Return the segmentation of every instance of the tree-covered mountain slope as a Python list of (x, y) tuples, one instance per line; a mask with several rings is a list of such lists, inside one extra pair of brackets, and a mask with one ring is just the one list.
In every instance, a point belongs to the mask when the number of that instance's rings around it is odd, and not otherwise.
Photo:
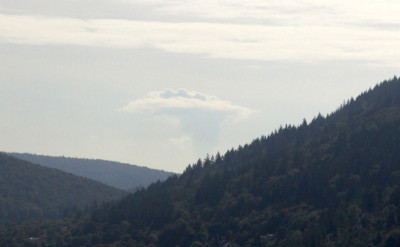
[(187, 168), (183, 174), (152, 185), (115, 203), (110, 203), (93, 211), (85, 217), (52, 224), (53, 229), (64, 229), (49, 235), (44, 234), (50, 226), (46, 223), (16, 228), (13, 235), (2, 233), (4, 243), (18, 245), (24, 237), (34, 234), (49, 245), (74, 246), (274, 246), (324, 247), (335, 246), (400, 246), (400, 81), (396, 77), (379, 85), (344, 104), (326, 118), (320, 115), (308, 124), (304, 121), (301, 126), (283, 126), (268, 136), (259, 138), (239, 148), (201, 160)]
[(125, 192), (89, 179), (78, 177), (58, 170), (40, 166), (0, 153), (0, 223), (14, 223), (32, 219), (55, 218), (59, 218), (70, 209), (81, 209), (85, 206), (89, 206), (94, 203), (115, 200), (125, 195)]
[(58, 157), (20, 153), (10, 153), (8, 154), (20, 159), (28, 161), (35, 164), (39, 164), (43, 166), (54, 168), (79, 176), (86, 177), (123, 190), (133, 190), (142, 187), (146, 187), (152, 183), (158, 181), (158, 180), (163, 181), (174, 173), (133, 165), (110, 161), (95, 159), (84, 159), (76, 158)]

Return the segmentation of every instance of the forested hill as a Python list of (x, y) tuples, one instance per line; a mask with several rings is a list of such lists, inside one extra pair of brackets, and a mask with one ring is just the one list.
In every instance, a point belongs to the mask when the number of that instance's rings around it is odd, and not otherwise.
[(89, 178), (120, 189), (127, 190), (133, 190), (142, 187), (146, 187), (152, 183), (158, 181), (158, 180), (163, 181), (174, 173), (133, 165), (110, 161), (95, 159), (84, 159), (38, 155), (23, 153), (10, 153), (8, 154), (20, 159), (29, 161), (35, 164), (39, 164), (48, 167), (54, 168), (80, 176)]
[(105, 185), (95, 181), (75, 176), (61, 171), (40, 166), (2, 154), (0, 154), (0, 223), (14, 223), (33, 219), (54, 218), (58, 218), (72, 209), (81, 209), (85, 206), (89, 206), (96, 202), (101, 202), (119, 199), (127, 193)]
[(325, 117), (319, 115), (309, 124), (304, 121), (301, 126), (283, 126), (268, 136), (259, 138), (239, 148), (201, 160), (191, 166), (180, 176), (172, 176), (167, 181), (154, 184), (127, 197), (116, 203), (111, 203), (94, 211), (85, 218), (73, 221), (65, 220), (57, 226), (65, 230), (50, 235), (44, 235), (46, 225), (18, 229), (13, 237), (3, 234), (9, 243), (17, 244), (23, 236), (28, 236), (33, 232), (51, 246), (61, 242), (66, 246), (95, 246), (99, 244), (118, 246), (277, 246), (319, 247), (338, 246), (400, 246), (400, 81), (396, 77), (379, 85), (342, 105), (333, 113)]

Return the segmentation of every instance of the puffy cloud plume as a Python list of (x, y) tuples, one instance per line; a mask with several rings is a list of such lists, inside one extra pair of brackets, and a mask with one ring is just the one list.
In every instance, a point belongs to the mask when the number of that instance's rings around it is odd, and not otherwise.
[(177, 147), (182, 150), (184, 150), (187, 146), (191, 146), (192, 145), (192, 141), (190, 137), (186, 136), (182, 136), (180, 137), (170, 138), (169, 141), (170, 143), (176, 147)]
[(182, 116), (186, 113), (192, 112), (194, 115), (200, 111), (219, 114), (232, 117), (236, 120), (245, 119), (254, 111), (248, 108), (232, 104), (231, 102), (222, 100), (214, 96), (207, 95), (194, 91), (183, 89), (175, 90), (167, 89), (163, 91), (157, 91), (149, 93), (146, 97), (132, 101), (121, 110), (125, 111), (139, 113), (146, 113), (166, 115), (178, 115)]
[(217, 97), (203, 94), (198, 92), (184, 89), (175, 90), (169, 89), (162, 91), (151, 92), (143, 98), (135, 100), (131, 102), (121, 109), (122, 111), (148, 115), (164, 124), (172, 125), (183, 131), (180, 137), (173, 137), (169, 139), (170, 143), (181, 148), (185, 147), (193, 147), (198, 153), (205, 153), (210, 151), (218, 142), (220, 124), (224, 121), (228, 120), (233, 122), (246, 119), (255, 111), (251, 109), (241, 106), (232, 104), (231, 102), (222, 100)]

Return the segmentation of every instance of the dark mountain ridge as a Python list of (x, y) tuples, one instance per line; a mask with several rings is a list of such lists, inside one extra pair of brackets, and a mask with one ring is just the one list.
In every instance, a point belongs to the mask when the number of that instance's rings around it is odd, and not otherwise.
[(85, 206), (89, 206), (94, 203), (119, 199), (128, 193), (89, 179), (79, 177), (57, 170), (29, 163), (4, 154), (0, 154), (0, 222), (3, 224), (20, 222), (28, 220), (48, 218), (52, 219), (59, 218), (68, 210), (77, 209), (81, 209)]
[(138, 188), (145, 187), (158, 180), (163, 181), (175, 173), (173, 173), (129, 164), (110, 161), (95, 159), (87, 159), (49, 156), (23, 153), (7, 153), (10, 155), (20, 159), (28, 161), (32, 163), (61, 170), (78, 176), (85, 177), (98, 181), (113, 187), (125, 190), (133, 190)]
[[(305, 120), (300, 126), (285, 125), (267, 136), (256, 139), (251, 143), (205, 159), (187, 167), (183, 175), (170, 177), (166, 181), (153, 184), (115, 203), (110, 203), (93, 211), (85, 218), (73, 221), (64, 220), (61, 224), (69, 231), (59, 232), (50, 237), (41, 235), (50, 246), (60, 240), (64, 246), (86, 245), (91, 246), (272, 246), (316, 246), (320, 247), (339, 246), (400, 246), (400, 80), (396, 78), (383, 82), (354, 99), (349, 100), (328, 116), (319, 115), (308, 124)], [(18, 237), (7, 237), (8, 243), (18, 243)], [(30, 234), (29, 230), (19, 229), (19, 236)], [(74, 237), (67, 238), (73, 231)], [(38, 226), (30, 226), (37, 230)]]

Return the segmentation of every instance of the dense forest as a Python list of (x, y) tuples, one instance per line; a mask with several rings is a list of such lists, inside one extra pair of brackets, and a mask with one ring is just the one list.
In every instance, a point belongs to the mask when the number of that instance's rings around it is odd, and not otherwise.
[(95, 203), (119, 199), (128, 193), (95, 181), (75, 176), (61, 171), (40, 166), (2, 154), (0, 154), (0, 224), (16, 223), (28, 220), (49, 218), (54, 219), (86, 207), (88, 207)]
[(58, 157), (21, 153), (7, 153), (10, 155), (20, 159), (28, 161), (35, 164), (39, 164), (43, 166), (59, 169), (63, 171), (71, 173), (78, 176), (85, 177), (95, 180), (116, 188), (130, 191), (138, 188), (145, 187), (158, 180), (163, 181), (174, 173), (133, 165), (110, 161), (95, 159), (86, 159), (62, 157)]
[(175, 175), (162, 182), (155, 183), (114, 203), (107, 203), (86, 213), (59, 221), (24, 224), (12, 229), (8, 228), (0, 229), (1, 246), (28, 246), (33, 243), (29, 238), (39, 239), (42, 246), (181, 246), (260, 246), (281, 247), (380, 246), (385, 247), (400, 246), (400, 80), (396, 78), (384, 82), (341, 105), (337, 110), (326, 116), (318, 115), (309, 124), (304, 120), (300, 126), (285, 125), (268, 135), (256, 139), (249, 144), (228, 151), (224, 154), (218, 153), (188, 166), (182, 176)]

